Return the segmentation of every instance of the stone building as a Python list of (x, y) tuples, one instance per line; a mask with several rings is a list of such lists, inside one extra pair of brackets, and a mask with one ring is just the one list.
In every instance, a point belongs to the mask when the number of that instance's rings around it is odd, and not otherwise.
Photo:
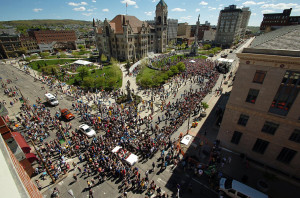
[(168, 9), (167, 5), (164, 0), (160, 0), (156, 7), (156, 11), (155, 24), (152, 26), (146, 22), (141, 21), (134, 16), (122, 15), (118, 15), (113, 19), (109, 22), (106, 18), (102, 25), (97, 24), (93, 20), (93, 25), (95, 30), (96, 36), (96, 44), (99, 51), (100, 55), (103, 54), (110, 58), (113, 57), (119, 60), (128, 60), (139, 59), (146, 56), (150, 52), (161, 53), (166, 51), (167, 39), (167, 32), (168, 22), (167, 18), (168, 14)]
[(240, 63), (225, 111), (219, 132), (217, 137), (221, 142), (222, 146), (239, 153), (243, 153), (249, 160), (264, 168), (300, 181), (300, 175), (300, 99), (299, 93), (300, 87), (300, 25), (296, 26), (288, 26), (265, 34), (255, 38), (249, 47), (244, 49), (242, 53), (237, 54), (240, 59)]
[(265, 31), (265, 30), (269, 31), (280, 28), (281, 27), (292, 25), (296, 25), (300, 24), (300, 16), (290, 16), (291, 14), (292, 8), (288, 9), (284, 9), (282, 13), (268, 13), (264, 14), (263, 21), (261, 22), (260, 29), (261, 30)]
[(236, 5), (230, 5), (229, 7), (225, 7), (224, 9), (220, 11), (217, 28), (215, 43), (224, 47), (229, 47), (235, 42), (244, 37), (251, 13), (249, 9), (250, 8), (244, 8), (242, 9), (236, 8)]

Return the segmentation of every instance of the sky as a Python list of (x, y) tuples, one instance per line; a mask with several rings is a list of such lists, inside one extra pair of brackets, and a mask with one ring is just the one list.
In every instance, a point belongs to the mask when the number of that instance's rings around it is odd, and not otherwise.
[[(75, 0), (0, 0), (0, 21), (37, 19), (71, 19), (91, 21), (93, 18), (98, 19), (103, 21), (106, 18), (110, 20), (119, 14), (126, 14), (126, 2), (127, 4), (127, 14), (135, 16), (141, 20), (152, 20), (155, 16), (155, 7), (160, 0)], [(259, 26), (265, 13), (283, 12), (283, 9), (293, 8), (291, 16), (300, 16), (300, 0), (223, 0), (164, 0), (168, 6), (168, 18), (177, 19), (181, 22), (187, 22), (190, 24), (195, 24), (200, 13), (200, 23), (207, 21), (214, 25), (218, 24), (217, 23), (220, 10), (229, 5), (234, 4), (238, 7), (249, 7), (252, 13), (249, 22), (248, 26)]]

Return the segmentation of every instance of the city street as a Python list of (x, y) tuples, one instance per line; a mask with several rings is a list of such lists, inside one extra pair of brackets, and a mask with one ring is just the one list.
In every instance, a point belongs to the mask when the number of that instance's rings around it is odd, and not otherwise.
[[(168, 166), (163, 172), (157, 170), (153, 173), (149, 174), (149, 181), (153, 180), (157, 185), (161, 187), (162, 191), (175, 196), (177, 192), (176, 184), (180, 184), (182, 186), (180, 192), (180, 197), (205, 197), (209, 198), (217, 197), (217, 193), (209, 187), (208, 178), (204, 176), (200, 177), (196, 176), (195, 177), (191, 171), (184, 171), (179, 164), (177, 168), (172, 166)], [(25, 73), (19, 69), (19, 66), (9, 64), (1, 65), (2, 75), (2, 80), (10, 79), (13, 82), (7, 86), (16, 86), (21, 90), (24, 97), (29, 100), (31, 105), (35, 104), (36, 99), (40, 97), (45, 103), (44, 94), (49, 91), (48, 87), (39, 81), (34, 81), (32, 76)], [(54, 187), (58, 187), (60, 193), (60, 197), (72, 197), (72, 193), (76, 197), (84, 197), (88, 196), (87, 182), (91, 177), (80, 176), (77, 182), (74, 182), (73, 176), (74, 172), (78, 174), (78, 170), (71, 170), (69, 173), (53, 185), (49, 185), (50, 177), (39, 183), (43, 186), (42, 191), (45, 197), (50, 197)], [(108, 179), (106, 182), (99, 184), (92, 188), (94, 195), (98, 195), (108, 197), (118, 197), (122, 193), (119, 189), (120, 181)], [(69, 108), (75, 116), (75, 119), (71, 121), (74, 130), (76, 128), (81, 124), (79, 115), (72, 111), (72, 98), (63, 94), (58, 93), (57, 97), (60, 104), (55, 107), (49, 107), (52, 115), (61, 108)], [(166, 103), (171, 102), (169, 103), (175, 102), (183, 96), (186, 90), (191, 90), (199, 89), (201, 85), (189, 81), (185, 84), (182, 84), (175, 97), (171, 94)], [(159, 151), (153, 158), (146, 161), (140, 161), (135, 165), (143, 173), (152, 168), (152, 162), (159, 163), (157, 160), (160, 154)], [(158, 122), (158, 117), (162, 117), (163, 114), (160, 110), (160, 101), (157, 96), (154, 103), (155, 105), (155, 111), (153, 116), (152, 125), (158, 124), (160, 128), (164, 126), (164, 122), (156, 123)], [(150, 96), (142, 94), (142, 91), (137, 90), (136, 82), (134, 77), (128, 77), (124, 78), (125, 74), (123, 76), (123, 85), (129, 79), (134, 90), (138, 95), (142, 96), (144, 100), (151, 100)], [(191, 126), (191, 122), (188, 128), (188, 120), (186, 120), (178, 130), (172, 134), (172, 140), (176, 140), (179, 136), (180, 133), (185, 133)], [(208, 102), (215, 101), (215, 89), (219, 88), (223, 75), (220, 75), (220, 77), (212, 92), (205, 97), (203, 101)], [(16, 104), (7, 108), (11, 114), (10, 117), (13, 117), (17, 115), (19, 111), (19, 104)], [(128, 193), (128, 197), (141, 197), (140, 193), (134, 191)], [(50, 136), (45, 141), (55, 140), (56, 136), (55, 133), (50, 133)], [(78, 162), (78, 158), (67, 159), (67, 161), (70, 165), (73, 161)], [(147, 115), (152, 111), (142, 111), (139, 113), (143, 116)], [(165, 90), (171, 89), (170, 83), (165, 85)], [(9, 99), (1, 93), (1, 98), (4, 98), (9, 104)], [(236, 58), (234, 53), (229, 54), (228, 58)], [(221, 53), (213, 58), (213, 61), (220, 57)], [(210, 104), (210, 109), (214, 109), (214, 104)], [(147, 130), (143, 124), (141, 130)], [(99, 130), (97, 136), (104, 133)], [(235, 61), (232, 68), (235, 68), (237, 61)], [(45, 86), (46, 90), (42, 90), (42, 86)], [(211, 124), (215, 122), (214, 120), (210, 120)], [(210, 137), (212, 142), (214, 137)], [(192, 186), (191, 190), (187, 189)], [(126, 86), (122, 86), (123, 90)], [(86, 102), (85, 98), (82, 99)], [(201, 126), (198, 127), (200, 130)]]

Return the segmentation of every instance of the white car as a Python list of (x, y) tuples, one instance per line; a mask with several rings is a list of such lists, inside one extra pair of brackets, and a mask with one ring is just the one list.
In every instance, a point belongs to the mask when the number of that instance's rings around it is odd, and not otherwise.
[(79, 126), (79, 131), (84, 134), (88, 136), (89, 137), (97, 136), (96, 135), (96, 133), (94, 129), (93, 129), (89, 126), (85, 124), (83, 124)]

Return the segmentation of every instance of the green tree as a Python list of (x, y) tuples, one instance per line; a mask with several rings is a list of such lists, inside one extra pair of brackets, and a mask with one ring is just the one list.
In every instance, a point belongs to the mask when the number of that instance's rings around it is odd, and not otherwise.
[(83, 81), (82, 85), (87, 88), (93, 88), (95, 84), (95, 82), (94, 78), (90, 77), (85, 77), (83, 80)]
[(78, 45), (78, 48), (81, 50), (85, 50), (85, 49), (84, 45)]
[(151, 87), (153, 83), (152, 79), (148, 76), (145, 76), (141, 78), (140, 83), (141, 81), (141, 86), (144, 87)]
[(175, 66), (171, 66), (170, 69), (173, 73), (174, 74), (178, 74), (179, 72), (178, 68)]
[(205, 102), (201, 102), (201, 104), (205, 111), (207, 108), (209, 108), (209, 105)]
[(89, 76), (90, 72), (89, 74), (89, 68), (85, 66), (82, 66), (77, 69), (78, 75), (82, 80), (86, 77)]
[(55, 76), (57, 76), (58, 72), (56, 66), (55, 68), (54, 66), (50, 68), (51, 74)]
[(20, 48), (19, 49), (20, 53), (25, 55), (26, 53), (27, 55), (27, 51), (28, 52), (26, 47), (22, 47)]
[(205, 50), (211, 49), (211, 45), (209, 44), (205, 44), (203, 47), (204, 51)]
[(48, 52), (41, 52), (40, 55), (43, 59), (49, 56), (51, 54)]
[(176, 66), (180, 72), (184, 71), (186, 68), (184, 63), (183, 62), (179, 62), (179, 64), (178, 62)]
[(184, 43), (182, 43), (181, 46), (182, 49), (185, 49), (186, 48), (186, 44)]
[(104, 77), (99, 77), (97, 79), (96, 77), (95, 83), (95, 87), (97, 88), (101, 88), (99, 87), (104, 88), (105, 81)]
[(107, 61), (107, 57), (103, 54), (101, 56), (101, 61), (104, 61), (102, 62)]

